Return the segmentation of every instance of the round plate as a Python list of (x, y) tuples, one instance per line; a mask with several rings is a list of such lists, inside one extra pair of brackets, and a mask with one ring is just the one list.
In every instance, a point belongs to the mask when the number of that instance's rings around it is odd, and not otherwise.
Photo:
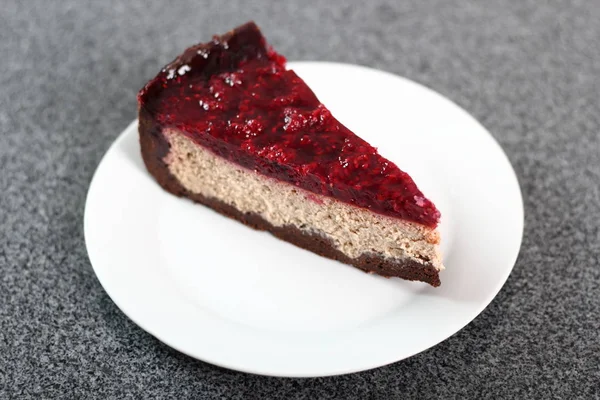
[(459, 107), (428, 88), (389, 73), (354, 65), (314, 62), (296, 62), (289, 65), (304, 79), (337, 118), (412, 176), (427, 197), (433, 200), (442, 213), (441, 230), (445, 269), (441, 274), (442, 287), (434, 288), (422, 283), (382, 278), (318, 256), (222, 216), (205, 207), (163, 192), (146, 170), (141, 159), (135, 120), (108, 150), (96, 172), (89, 189), (84, 218), (86, 244), (93, 268), (106, 292), (130, 319), (160, 340), (185, 354), (223, 367), (265, 375), (303, 377), (342, 374), (373, 368), (404, 359), (443, 341), (469, 323), (491, 302), (506, 280), (516, 260), (521, 242), (524, 216), (521, 195), (516, 176), (505, 154), (486, 129)]

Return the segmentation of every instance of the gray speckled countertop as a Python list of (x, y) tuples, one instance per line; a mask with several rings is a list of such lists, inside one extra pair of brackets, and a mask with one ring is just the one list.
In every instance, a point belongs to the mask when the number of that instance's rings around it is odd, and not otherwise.
[[(342, 1), (263, 2), (259, 1), (170, 2), (141, 0), (122, 2), (3, 2), (0, 19), (0, 398), (100, 398), (104, 399), (221, 398), (341, 399), (392, 398), (596, 398), (600, 397), (600, 8), (598, 1), (369, 1), (351, 7)], [(108, 146), (136, 115), (135, 95), (141, 86), (184, 47), (254, 18), (278, 50), (293, 60), (327, 60), (362, 64), (391, 71), (430, 86), (464, 107), (489, 129), (506, 151), (519, 177), (524, 197), (526, 219), (524, 239), (517, 265), (500, 294), (475, 321), (446, 341), (425, 352), (389, 366), (352, 375), (313, 379), (284, 379), (255, 376), (222, 369), (185, 356), (165, 346), (128, 320), (114, 305), (95, 278), (86, 253), (82, 225), (85, 197), (92, 174)]]

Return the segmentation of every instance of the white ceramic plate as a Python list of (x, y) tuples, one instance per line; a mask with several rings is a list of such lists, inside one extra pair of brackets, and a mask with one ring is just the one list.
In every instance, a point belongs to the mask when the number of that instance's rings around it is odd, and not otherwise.
[(505, 154), (487, 131), (461, 108), (428, 88), (389, 73), (358, 66), (316, 62), (289, 63), (339, 119), (412, 176), (424, 193), (436, 203), (442, 213), (441, 229), (446, 270), (441, 273), (442, 286), (436, 289), (426, 284), (381, 278), (318, 256), (222, 216), (209, 209), (164, 192), (145, 169), (140, 154), (135, 120), (107, 151), (94, 176), (87, 198), (84, 224), (87, 250), (98, 279), (118, 307), (134, 322), (166, 344), (190, 356), (231, 369), (267, 375), (304, 377), (342, 374), (373, 368), (407, 358), (444, 340), (473, 320), (494, 298), (510, 274), (520, 249), (523, 227), (523, 205), (517, 178)]

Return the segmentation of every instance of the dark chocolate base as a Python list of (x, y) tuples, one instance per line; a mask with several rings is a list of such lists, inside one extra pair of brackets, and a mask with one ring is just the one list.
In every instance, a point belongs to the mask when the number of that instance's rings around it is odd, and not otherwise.
[(410, 258), (391, 261), (375, 254), (364, 254), (358, 258), (352, 259), (333, 247), (330, 240), (320, 235), (307, 233), (293, 226), (275, 227), (258, 215), (250, 213), (243, 213), (235, 208), (220, 201), (187, 191), (171, 173), (163, 160), (169, 150), (169, 145), (163, 135), (160, 127), (155, 124), (152, 118), (145, 110), (141, 109), (139, 115), (139, 128), (141, 149), (144, 162), (149, 172), (165, 190), (179, 197), (185, 197), (207, 206), (224, 215), (237, 220), (255, 229), (267, 231), (281, 239), (325, 257), (343, 262), (354, 266), (364, 271), (387, 277), (397, 277), (408, 280), (426, 282), (435, 287), (440, 286), (439, 272), (430, 264), (422, 264)]

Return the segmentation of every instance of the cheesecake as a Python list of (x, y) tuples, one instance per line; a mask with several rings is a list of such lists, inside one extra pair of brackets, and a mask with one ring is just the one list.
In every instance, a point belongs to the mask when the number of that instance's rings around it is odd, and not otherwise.
[(146, 84), (138, 94), (139, 134), (142, 156), (147, 169), (163, 189), (175, 195), (190, 199), (256, 229), (268, 231), (277, 237), (320, 255), (352, 265), (362, 270), (384, 276), (426, 282), (433, 286), (440, 286), (439, 272), (444, 269), (439, 248), (440, 237), (438, 229), (440, 213), (434, 204), (424, 196), (410, 176), (337, 120), (303, 80), (292, 70), (286, 69), (286, 60), (269, 46), (257, 25), (250, 22), (212, 40), (187, 49)]

